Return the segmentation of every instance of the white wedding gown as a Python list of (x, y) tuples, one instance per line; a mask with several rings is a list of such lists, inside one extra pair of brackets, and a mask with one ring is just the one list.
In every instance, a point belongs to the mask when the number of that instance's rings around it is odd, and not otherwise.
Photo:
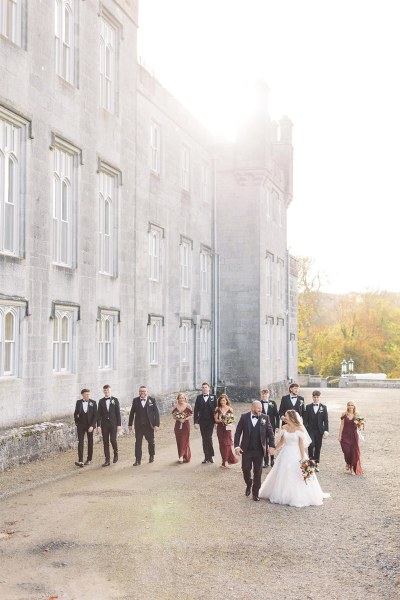
[(307, 483), (304, 481), (300, 466), (301, 455), (299, 444), (299, 437), (302, 437), (305, 447), (308, 447), (308, 436), (307, 432), (298, 430), (291, 433), (282, 429), (282, 436), (284, 436), (284, 441), (283, 446), (276, 459), (274, 465), (262, 485), (259, 492), (259, 497), (265, 499), (269, 499), (271, 503), (276, 503), (298, 507), (304, 507), (314, 505), (323, 505), (323, 499), (331, 496), (323, 492), (318, 481), (316, 474), (314, 474), (307, 479)]

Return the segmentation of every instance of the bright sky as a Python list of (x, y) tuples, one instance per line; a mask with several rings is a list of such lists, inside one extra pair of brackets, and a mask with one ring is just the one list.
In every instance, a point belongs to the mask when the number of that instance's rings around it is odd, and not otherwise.
[(388, 290), (400, 292), (399, 243), (400, 207), (400, 80), (399, 73), (400, 39), (398, 27), (399, 0), (139, 0), (139, 55), (149, 71), (210, 130), (218, 136), (231, 138), (246, 108), (246, 92), (258, 79), (264, 79), (270, 88), (270, 114), (276, 120), (286, 113), (293, 122), (294, 168), (294, 199), (288, 211), (288, 243), (291, 254), (312, 256), (315, 260), (315, 268), (326, 277), (325, 291), (336, 292)]

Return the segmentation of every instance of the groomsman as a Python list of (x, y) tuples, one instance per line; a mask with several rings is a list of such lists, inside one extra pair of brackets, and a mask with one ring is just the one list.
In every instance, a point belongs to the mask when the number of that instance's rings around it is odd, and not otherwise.
[(114, 452), (113, 459), (113, 463), (117, 463), (118, 459), (117, 432), (121, 430), (121, 418), (119, 400), (111, 395), (111, 386), (107, 384), (103, 386), (104, 397), (99, 400), (97, 420), (98, 433), (102, 433), (105, 461), (102, 467), (110, 466), (110, 440)]
[(133, 421), (135, 430), (135, 462), (133, 466), (137, 466), (141, 464), (142, 454), (142, 442), (144, 436), (148, 444), (149, 458), (150, 463), (154, 462), (155, 450), (155, 432), (159, 429), (160, 423), (160, 418), (158, 408), (155, 399), (149, 396), (146, 386), (139, 387), (139, 396), (133, 399), (128, 424), (129, 433), (131, 432)]
[(315, 460), (318, 464), (320, 461), (320, 455), (323, 438), (326, 438), (329, 434), (328, 414), (326, 406), (320, 402), (321, 391), (316, 390), (312, 392), (312, 404), (307, 405), (304, 418), (304, 424), (312, 441), (308, 449), (309, 458)]
[[(279, 415), (277, 405), (275, 401), (270, 398), (270, 393), (268, 389), (262, 389), (260, 393), (261, 397), (260, 399), (262, 407), (262, 413), (268, 415), (274, 433), (277, 428), (279, 428)], [(268, 467), (269, 463), (269, 455), (267, 452), (264, 458), (264, 468)], [(271, 456), (271, 468), (274, 464), (274, 456)]]
[(298, 394), (299, 387), (297, 383), (292, 383), (289, 387), (289, 394), (282, 397), (279, 409), (279, 416), (282, 421), (284, 415), (287, 410), (295, 410), (304, 419), (305, 407), (304, 398)]
[(210, 385), (205, 381), (202, 385), (202, 394), (198, 395), (195, 402), (194, 413), (194, 425), (196, 429), (200, 426), (204, 455), (204, 459), (201, 464), (214, 463), (214, 455), (213, 442), (212, 438), (215, 424), (214, 417), (214, 413), (216, 406), (216, 399), (214, 395), (210, 394)]
[(275, 449), (274, 435), (270, 421), (268, 416), (261, 413), (261, 402), (256, 400), (252, 403), (250, 412), (242, 414), (238, 423), (235, 433), (234, 440), (235, 452), (238, 456), (242, 455), (242, 469), (243, 475), (246, 485), (245, 495), (250, 496), (251, 491), (254, 501), (260, 501), (258, 494), (261, 484), (262, 467), (264, 455), (268, 452), (273, 456)]
[[(93, 433), (97, 420), (97, 402), (89, 398), (90, 394), (90, 390), (85, 388), (81, 390), (82, 398), (77, 401), (74, 413), (74, 420), (77, 427), (78, 441), (78, 460), (74, 464), (79, 467), (84, 467), (84, 465), (90, 465), (93, 457)], [(83, 453), (85, 432), (87, 436), (87, 445), (88, 447), (87, 458), (84, 464), (83, 460)]]

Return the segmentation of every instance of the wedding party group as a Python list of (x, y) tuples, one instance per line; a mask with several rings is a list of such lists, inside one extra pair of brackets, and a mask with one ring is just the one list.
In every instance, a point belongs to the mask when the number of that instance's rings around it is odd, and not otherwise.
[[(242, 471), (245, 484), (245, 495), (257, 502), (264, 499), (274, 503), (300, 507), (322, 504), (329, 494), (323, 492), (317, 478), (323, 441), (329, 434), (328, 408), (321, 401), (321, 392), (317, 390), (312, 391), (312, 402), (306, 406), (303, 396), (299, 395), (299, 386), (295, 383), (290, 384), (288, 394), (282, 397), (279, 408), (267, 389), (261, 389), (259, 400), (253, 400), (249, 411), (242, 414), (237, 422), (230, 399), (225, 392), (217, 396), (211, 393), (209, 384), (204, 382), (193, 409), (184, 393), (179, 393), (172, 411), (179, 464), (191, 462), (190, 435), (190, 422), (193, 417), (195, 429), (200, 428), (204, 458), (202, 464), (215, 463), (214, 455), (213, 434), (216, 429), (221, 459), (221, 467), (225, 469), (241, 460)], [(74, 417), (78, 435), (78, 461), (74, 462), (80, 468), (91, 464), (93, 456), (93, 434), (96, 429), (102, 435), (105, 459), (103, 467), (110, 466), (110, 442), (113, 450), (113, 464), (118, 461), (117, 433), (121, 428), (121, 413), (118, 399), (112, 396), (110, 385), (103, 385), (104, 396), (98, 403), (90, 398), (90, 390), (83, 389), (75, 408)], [(155, 460), (155, 434), (160, 426), (160, 416), (155, 398), (149, 396), (146, 386), (141, 386), (137, 397), (133, 399), (128, 422), (128, 430), (135, 433), (135, 466), (141, 465), (143, 438), (147, 441), (150, 464)], [(360, 416), (354, 403), (349, 401), (341, 417), (339, 440), (348, 472), (355, 475), (361, 475), (359, 439), (365, 420)], [(271, 466), (270, 471), (261, 485), (262, 469)], [(83, 463), (84, 439), (87, 435), (87, 459)]]

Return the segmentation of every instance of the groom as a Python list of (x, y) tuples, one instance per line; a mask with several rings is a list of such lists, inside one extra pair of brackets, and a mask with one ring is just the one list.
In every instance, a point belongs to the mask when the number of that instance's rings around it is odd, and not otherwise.
[[(242, 414), (238, 423), (235, 434), (234, 439), (235, 452), (238, 456), (242, 455), (242, 469), (243, 475), (246, 485), (245, 495), (249, 497), (252, 490), (253, 501), (260, 501), (258, 494), (261, 486), (261, 481), (263, 458), (267, 452), (267, 445), (269, 455), (273, 456), (275, 452), (275, 444), (273, 431), (268, 415), (261, 414), (262, 406), (260, 401), (253, 401), (250, 412)], [(253, 478), (250, 476), (253, 468)]]

